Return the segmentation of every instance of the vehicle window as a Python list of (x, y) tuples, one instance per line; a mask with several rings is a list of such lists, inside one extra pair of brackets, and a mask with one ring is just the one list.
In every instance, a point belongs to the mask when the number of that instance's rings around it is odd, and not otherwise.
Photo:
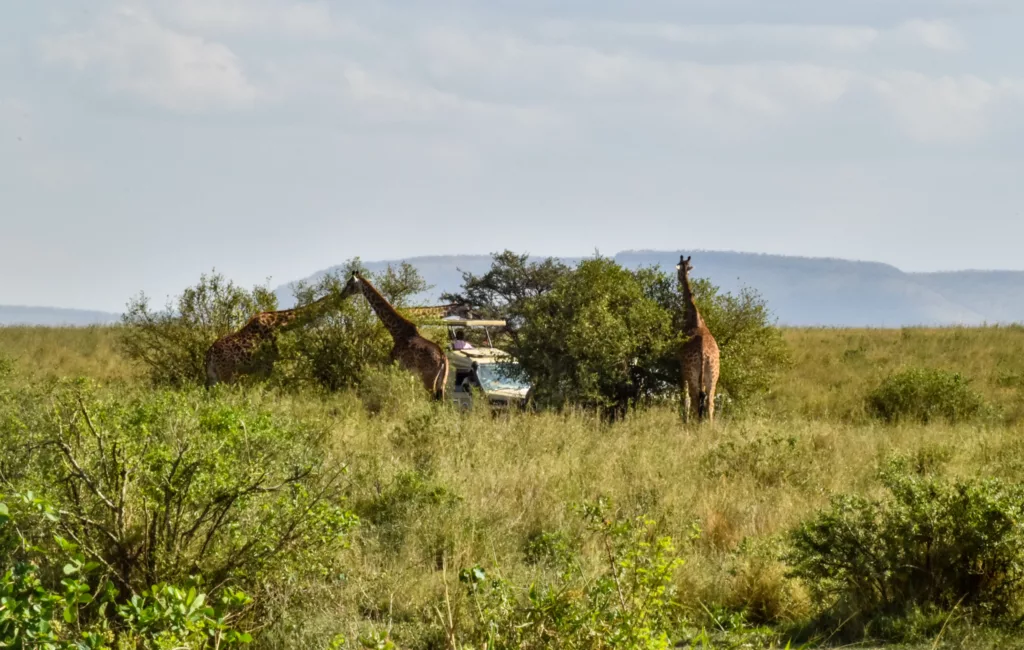
[(477, 374), (481, 384), (485, 390), (506, 390), (525, 391), (530, 388), (530, 384), (511, 375), (516, 373), (508, 372), (513, 368), (518, 367), (518, 364), (510, 363), (495, 363), (491, 364), (479, 364)]

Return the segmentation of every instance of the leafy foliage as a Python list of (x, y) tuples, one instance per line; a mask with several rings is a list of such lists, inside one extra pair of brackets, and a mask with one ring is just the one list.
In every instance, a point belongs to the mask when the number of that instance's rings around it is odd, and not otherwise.
[(197, 284), (184, 290), (175, 300), (169, 301), (163, 311), (154, 311), (147, 296), (141, 293), (130, 301), (122, 317), (120, 347), (128, 358), (144, 365), (151, 380), (158, 385), (184, 386), (203, 383), (205, 379), (204, 357), (209, 346), (220, 337), (238, 329), (256, 313), (276, 309), (276, 297), (267, 286), (257, 286), (248, 291), (227, 280), (215, 271), (210, 275), (203, 274)]
[(7, 503), (0, 501), (0, 569), (0, 641), (5, 648), (51, 650), (109, 650), (125, 648), (231, 648), (250, 643), (252, 635), (235, 627), (250, 599), (245, 593), (232, 588), (222, 589), (219, 600), (213, 601), (194, 584), (185, 589), (162, 583), (140, 592), (122, 593), (116, 588), (103, 564), (90, 559), (77, 545), (56, 534), (44, 538), (39, 545), (29, 545), (18, 524), (31, 519), (41, 519), (51, 527), (61, 519), (46, 501), (30, 494), (13, 495), (15, 508), (20, 516), (13, 517)]
[(671, 330), (671, 315), (646, 296), (635, 275), (607, 258), (582, 261), (576, 269), (558, 279), (549, 291), (526, 302), (523, 308), (525, 321), (519, 332), (518, 359), (537, 387), (537, 400), (558, 405), (571, 403), (604, 409), (622, 409), (642, 397), (649, 388), (647, 377), (642, 371), (670, 352), (676, 342)]
[(969, 380), (959, 373), (927, 368), (908, 368), (891, 374), (866, 397), (869, 411), (877, 417), (890, 422), (905, 420), (927, 422), (938, 419), (954, 422), (974, 418), (987, 410), (983, 397), (971, 387)]
[(483, 318), (505, 319), (509, 324), (513, 333), (523, 323), (525, 303), (550, 291), (558, 280), (572, 271), (569, 267), (550, 257), (538, 262), (531, 262), (529, 254), (517, 254), (509, 250), (493, 254), (492, 268), (480, 277), (463, 271), (463, 289), (461, 293), (444, 293), (442, 300), (468, 305)]
[[(482, 276), (463, 273), (464, 291), (445, 298), (463, 301), (486, 317), (506, 319), (510, 324), (510, 340), (504, 344), (520, 360), (523, 370), (535, 386), (537, 400), (551, 404), (573, 403), (619, 410), (641, 399), (670, 395), (678, 391), (681, 383), (678, 349), (684, 305), (675, 278), (654, 267), (628, 271), (609, 259), (598, 257), (571, 268), (550, 258), (540, 262), (530, 262), (528, 256), (505, 251), (494, 255), (491, 269)], [(692, 281), (697, 306), (721, 348), (720, 391), (739, 404), (769, 391), (790, 358), (780, 330), (772, 324), (766, 302), (752, 289), (744, 289), (737, 295), (723, 293), (705, 278)]]
[[(316, 451), (322, 428), (265, 412), (245, 398), (208, 399), (198, 392), (144, 391), (103, 392), (87, 384), (63, 382), (54, 388), (24, 390), (24, 399), (6, 399), (0, 412), (0, 445), (19, 459), (19, 466), (3, 476), (8, 489), (40, 495), (62, 515), (55, 528), (62, 537), (73, 541), (90, 561), (100, 563), (115, 586), (123, 593), (140, 593), (149, 586), (162, 583), (179, 584), (195, 575), (214, 585), (238, 584), (258, 591), (266, 582), (296, 576), (330, 574), (356, 520), (341, 504), (344, 466)], [(28, 540), (44, 540), (48, 533), (43, 529), (22, 533)]]
[[(692, 278), (691, 283), (695, 301), (703, 319), (715, 338), (721, 353), (718, 392), (727, 395), (733, 402), (741, 405), (751, 402), (755, 397), (768, 393), (781, 373), (792, 361), (780, 328), (773, 323), (766, 301), (753, 289), (745, 287), (738, 294), (724, 293), (707, 278)], [(640, 269), (637, 274), (648, 296), (672, 314), (675, 327), (681, 329), (684, 309), (682, 294), (677, 287), (677, 280), (655, 268)], [(665, 377), (670, 377), (676, 386), (681, 381), (679, 361), (673, 354), (661, 358), (653, 370)]]
[(985, 616), (999, 616), (1015, 610), (1024, 578), (1024, 488), (1018, 484), (1006, 484), (996, 480), (960, 480), (950, 483), (934, 477), (924, 477), (911, 473), (902, 463), (894, 462), (882, 473), (888, 496), (884, 501), (849, 495), (835, 496), (830, 507), (791, 532), (792, 550), (789, 557), (795, 575), (804, 579), (840, 615), (856, 614), (862, 618), (904, 616), (915, 609), (948, 612), (958, 605)]
[(677, 557), (672, 538), (654, 535), (654, 521), (646, 517), (632, 519), (613, 517), (603, 499), (579, 507), (589, 532), (600, 549), (604, 562), (603, 569), (593, 578), (584, 575), (576, 564), (568, 563), (554, 584), (533, 584), (524, 589), (499, 578), (489, 580), (484, 569), (478, 566), (465, 569), (459, 575), (477, 606), (474, 640), (494, 649), (512, 648), (665, 649), (672, 647), (669, 635), (679, 618), (673, 602), (673, 578), (683, 561)]
[[(290, 360), (282, 365), (280, 381), (312, 384), (331, 391), (359, 386), (364, 380), (369, 368), (389, 366), (393, 340), (366, 300), (354, 295), (308, 326), (288, 333), (282, 340), (282, 349)], [(356, 257), (347, 262), (341, 272), (327, 274), (313, 284), (301, 283), (294, 289), (298, 306), (304, 306), (325, 295), (339, 295), (353, 271), (363, 274), (400, 312), (410, 297), (429, 288), (415, 268), (406, 262), (395, 268), (390, 266), (379, 274), (370, 274)], [(423, 335), (427, 336), (431, 333), (424, 330)]]

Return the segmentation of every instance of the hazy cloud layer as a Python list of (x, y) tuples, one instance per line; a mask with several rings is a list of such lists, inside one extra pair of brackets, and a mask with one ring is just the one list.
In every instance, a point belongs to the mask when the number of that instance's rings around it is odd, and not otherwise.
[(1024, 6), (992, 0), (843, 0), (838, 2), (727, 0), (541, 3), (536, 0), (426, 3), (266, 0), (56, 0), (50, 3), (16, 2), (0, 32), (0, 74), (13, 81), (0, 90), (0, 214), (7, 237), (0, 239), (0, 273), (20, 280), (0, 288), (0, 302), (118, 309), (139, 288), (163, 297), (214, 266), (243, 282), (286, 281), (357, 254), (367, 259), (431, 253), (480, 253), (507, 247), (568, 255), (627, 248), (718, 248), (879, 259), (910, 269), (1021, 266), (1013, 241), (1024, 235), (1020, 212), (1024, 68), (1016, 35), (1024, 24)]

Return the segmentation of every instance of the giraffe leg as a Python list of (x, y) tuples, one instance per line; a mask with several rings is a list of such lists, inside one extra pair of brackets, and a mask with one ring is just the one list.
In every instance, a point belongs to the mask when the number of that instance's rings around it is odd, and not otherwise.
[(717, 382), (718, 369), (710, 360), (706, 360), (704, 368), (704, 374), (706, 385), (701, 389), (706, 396), (706, 410), (709, 423), (713, 422), (715, 405), (715, 398)]
[(684, 423), (689, 422), (689, 384), (684, 378), (681, 385), (680, 402), (680, 416)]
[(695, 417), (699, 422), (701, 414), (700, 411), (701, 389), (698, 383), (694, 381), (688, 382), (689, 405), (687, 409), (688, 417), (688, 422), (690, 416)]
[(447, 357), (442, 356), (441, 363), (433, 383), (433, 392), (435, 401), (443, 401), (445, 396), (447, 385), (447, 379), (449, 371), (449, 365)]

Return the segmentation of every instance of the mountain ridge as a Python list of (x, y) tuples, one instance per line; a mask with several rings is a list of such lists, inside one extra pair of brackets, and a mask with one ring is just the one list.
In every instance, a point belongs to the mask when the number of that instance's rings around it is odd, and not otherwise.
[[(696, 277), (707, 277), (724, 291), (736, 292), (747, 286), (759, 292), (781, 326), (882, 327), (1004, 324), (1024, 322), (1024, 271), (981, 270), (977, 269), (929, 272), (906, 272), (886, 262), (737, 251), (632, 249), (607, 256), (628, 268), (657, 265), (671, 273), (680, 254), (692, 255)], [(362, 262), (373, 273), (404, 261), (415, 265), (432, 289), (413, 298), (419, 304), (437, 303), (442, 292), (459, 289), (464, 271), (482, 275), (490, 267), (492, 255), (429, 255)], [(0, 306), (0, 325), (100, 325), (118, 321), (119, 313), (46, 307)], [(304, 278), (279, 285), (274, 289), (282, 309), (294, 305), (293, 288), (298, 281), (316, 281), (327, 273), (340, 271), (344, 265), (336, 265), (313, 273)], [(593, 256), (568, 256), (556, 258), (570, 265)], [(535, 261), (547, 256), (530, 256)]]

